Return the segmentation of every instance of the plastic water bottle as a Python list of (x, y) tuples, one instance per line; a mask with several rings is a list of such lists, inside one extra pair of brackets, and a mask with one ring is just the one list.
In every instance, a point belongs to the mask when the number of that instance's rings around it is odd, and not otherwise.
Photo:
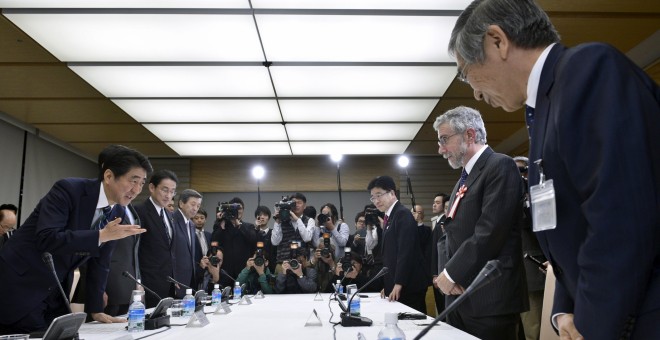
[(379, 332), (377, 340), (404, 340), (406, 339), (405, 335), (401, 329), (397, 326), (398, 318), (398, 313), (385, 313), (385, 327)]
[(336, 286), (337, 292), (337, 294), (342, 294), (343, 292), (343, 287), (341, 285), (341, 280), (337, 280)]
[(240, 283), (239, 281), (236, 281), (235, 284), (233, 291), (233, 298), (236, 299), (240, 299), (242, 294), (241, 290)]
[(193, 295), (192, 294), (192, 289), (186, 289), (186, 294), (183, 299), (182, 301), (183, 307), (183, 315), (181, 316), (188, 317), (192, 316), (195, 311), (195, 299)]
[(220, 304), (221, 302), (222, 296), (222, 292), (219, 288), (219, 284), (214, 284), (214, 289), (212, 292), (212, 306), (216, 306)]
[(350, 310), (350, 314), (354, 316), (360, 316), (360, 298), (358, 294), (354, 294), (357, 292), (357, 286), (355, 285), (349, 285), (347, 290), (348, 294), (347, 298), (350, 299), (352, 298), (349, 308)]
[(134, 302), (130, 305), (128, 315), (128, 332), (140, 332), (144, 330), (145, 314), (145, 306), (141, 302), (141, 295), (134, 295), (133, 300)]

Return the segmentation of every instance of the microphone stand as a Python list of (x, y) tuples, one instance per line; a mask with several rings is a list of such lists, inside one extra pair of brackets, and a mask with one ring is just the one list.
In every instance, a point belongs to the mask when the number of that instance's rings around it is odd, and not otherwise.
[(460, 304), (477, 290), (493, 281), (501, 276), (501, 269), (500, 271), (501, 264), (499, 260), (490, 260), (482, 269), (470, 286), (453, 302), (439, 315), (412, 340), (419, 340), (427, 333), (441, 320), (445, 318), (448, 314), (457, 308)]
[(127, 271), (124, 271), (122, 274), (123, 276), (128, 278), (130, 279), (142, 287), (148, 292), (157, 298), (159, 301), (163, 299), (156, 293), (144, 285), (134, 277)]
[(193, 288), (182, 283), (177, 281), (171, 277), (169, 275), (167, 278), (168, 282), (170, 282), (178, 285), (183, 287), (187, 289), (190, 289), (194, 291), (194, 289)]
[(352, 295), (348, 301), (347, 311), (345, 313), (341, 313), (341, 325), (344, 327), (367, 326), (371, 326), (373, 322), (371, 319), (365, 317), (357, 316), (352, 316), (350, 313), (350, 305), (354, 297), (361, 292), (373, 282), (377, 279), (383, 276), (389, 272), (389, 270), (387, 267), (383, 267), (379, 273), (366, 283)]
[(340, 169), (340, 165), (338, 161), (337, 166), (337, 175), (338, 191), (339, 197), (340, 213), (340, 217), (343, 222), (344, 219), (343, 211), (342, 194), (341, 184)]
[(415, 199), (412, 186), (411, 181), (407, 168), (405, 168), (406, 175), (407, 179), (407, 189), (410, 195), (411, 199), (412, 207), (413, 207), (413, 211), (417, 211), (415, 209), (416, 206)]

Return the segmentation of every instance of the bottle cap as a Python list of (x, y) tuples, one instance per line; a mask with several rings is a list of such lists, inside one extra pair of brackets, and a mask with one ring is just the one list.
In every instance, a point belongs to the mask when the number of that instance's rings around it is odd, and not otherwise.
[(133, 297), (133, 301), (136, 302), (141, 302), (141, 296), (139, 295), (134, 295)]
[(214, 284), (214, 289), (219, 289), (219, 284)]
[(385, 324), (397, 324), (398, 320), (398, 313), (394, 313), (388, 312), (389, 313), (385, 313)]
[(235, 284), (235, 286), (240, 286), (240, 282), (238, 281), (236, 281)]
[(186, 295), (192, 295), (192, 289), (186, 289)]

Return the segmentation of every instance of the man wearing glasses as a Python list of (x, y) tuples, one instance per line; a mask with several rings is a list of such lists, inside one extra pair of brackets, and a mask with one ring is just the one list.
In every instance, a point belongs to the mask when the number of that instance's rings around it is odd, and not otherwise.
[(12, 204), (4, 204), (0, 206), (0, 249), (2, 248), (5, 242), (7, 242), (12, 231), (16, 228), (17, 220), (16, 214), (18, 210), (16, 206)]
[(291, 201), (295, 202), (295, 207), (289, 212), (289, 218), (281, 219), (279, 210), (276, 206), (276, 213), (274, 217), (275, 221), (271, 236), (271, 241), (273, 246), (277, 246), (276, 260), (277, 264), (275, 272), (278, 274), (282, 271), (282, 265), (283, 261), (290, 260), (290, 252), (289, 245), (293, 242), (300, 242), (300, 244), (312, 241), (313, 232), (315, 229), (315, 220), (304, 215), (303, 213), (306, 207), (306, 197), (301, 193), (296, 193), (290, 196)]
[[(151, 289), (161, 297), (175, 297), (175, 285), (167, 281), (167, 276), (174, 277), (175, 265), (191, 265), (187, 263), (176, 263), (174, 244), (185, 242), (186, 235), (180, 235), (174, 224), (172, 215), (166, 207), (176, 194), (176, 189), (178, 181), (176, 174), (169, 170), (157, 170), (151, 177), (149, 183), (150, 198), (141, 203), (134, 206), (142, 223), (147, 232), (141, 237), (139, 249), (139, 262), (143, 284)], [(155, 307), (159, 301), (153, 294), (146, 294), (146, 308)], [(172, 242), (178, 237), (184, 238), (183, 242)]]
[(389, 268), (389, 272), (384, 277), (384, 287), (381, 295), (391, 301), (398, 301), (424, 314), (426, 313), (425, 297), (428, 283), (424, 268), (418, 264), (423, 258), (422, 250), (417, 229), (417, 224), (411, 212), (399, 202), (396, 196), (396, 187), (393, 179), (388, 176), (381, 176), (372, 180), (367, 187), (371, 195), (370, 199), (379, 211), (384, 212), (382, 242), (383, 266)]

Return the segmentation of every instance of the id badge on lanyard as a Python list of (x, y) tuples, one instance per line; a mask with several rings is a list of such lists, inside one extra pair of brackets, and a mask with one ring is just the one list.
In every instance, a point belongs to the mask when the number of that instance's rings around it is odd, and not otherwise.
[(540, 159), (535, 161), (539, 168), (540, 177), (539, 184), (530, 187), (530, 194), (533, 225), (533, 231), (536, 232), (555, 229), (557, 224), (556, 211), (555, 191), (553, 184), (553, 180), (545, 180), (545, 176), (543, 172), (542, 164), (542, 160)]

